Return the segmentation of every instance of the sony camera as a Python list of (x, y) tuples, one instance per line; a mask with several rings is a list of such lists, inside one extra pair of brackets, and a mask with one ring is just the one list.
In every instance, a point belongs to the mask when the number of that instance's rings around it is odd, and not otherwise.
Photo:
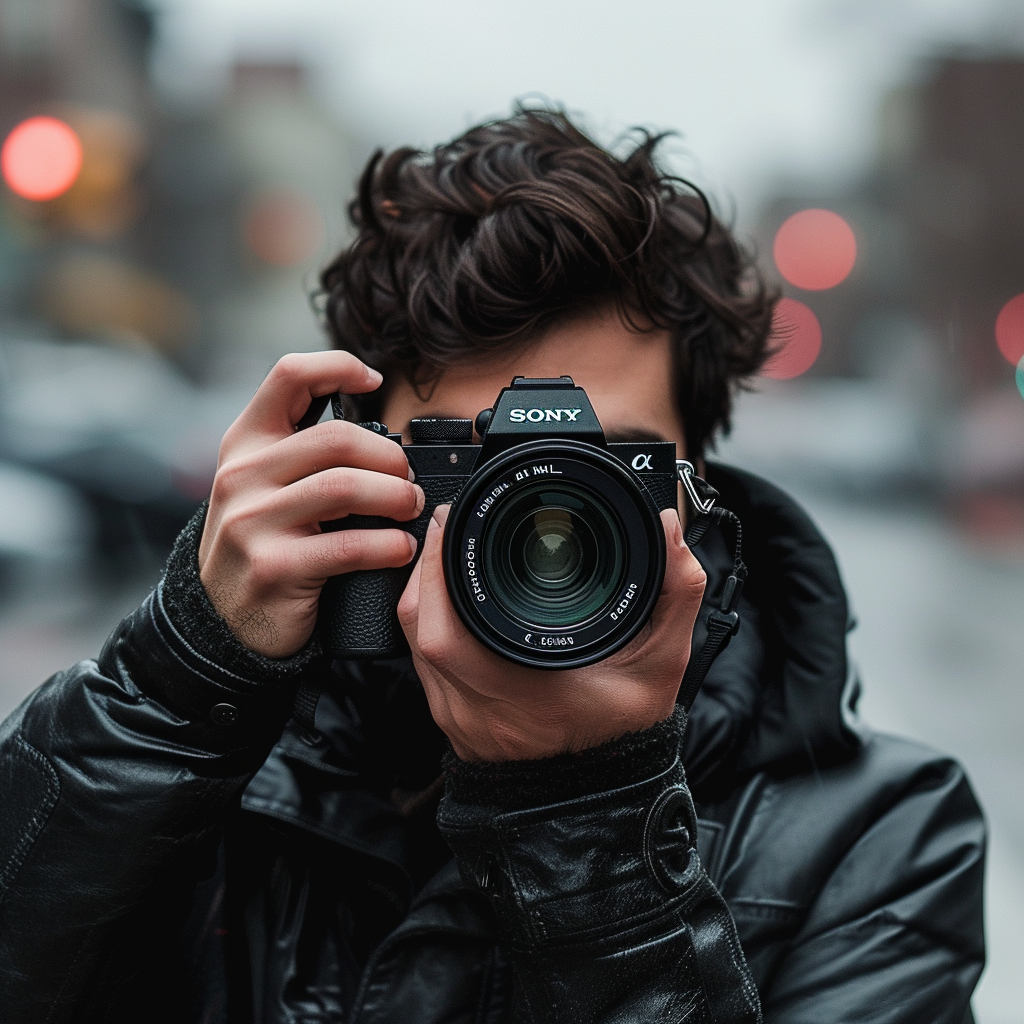
[[(608, 443), (587, 394), (569, 378), (533, 379), (517, 377), (475, 421), (483, 443), (473, 444), (474, 421), (466, 419), (418, 419), (411, 423), (412, 444), (403, 448), (427, 499), (421, 515), (411, 524), (354, 515), (322, 525), (327, 530), (401, 526), (422, 542), (433, 510), (439, 503), (453, 503), (443, 542), (443, 571), (452, 603), (468, 629), (489, 648), (513, 662), (559, 670), (599, 662), (624, 646), (646, 624), (662, 588), (666, 554), (659, 510), (677, 507), (676, 451), (674, 442)], [(319, 625), (325, 649), (336, 658), (386, 658), (409, 651), (395, 611), (411, 571), (410, 567), (352, 572), (329, 579), (321, 596)], [(363, 425), (401, 444), (402, 437), (373, 422)]]

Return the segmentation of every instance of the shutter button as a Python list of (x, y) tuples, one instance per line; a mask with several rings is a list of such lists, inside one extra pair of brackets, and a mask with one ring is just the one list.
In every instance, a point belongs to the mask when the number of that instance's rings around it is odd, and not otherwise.
[(239, 709), (230, 703), (219, 703), (211, 709), (210, 716), (215, 724), (224, 726), (233, 724), (238, 721), (240, 714)]

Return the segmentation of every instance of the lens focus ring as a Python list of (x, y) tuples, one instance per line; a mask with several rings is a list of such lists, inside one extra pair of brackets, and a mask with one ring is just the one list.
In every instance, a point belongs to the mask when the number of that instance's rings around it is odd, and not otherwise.
[(444, 536), (444, 568), (449, 592), (458, 613), (472, 633), (494, 651), (514, 661), (539, 667), (558, 668), (594, 663), (622, 647), (647, 621), (661, 588), (664, 572), (664, 535), (654, 502), (636, 479), (617, 459), (596, 446), (565, 440), (528, 442), (491, 461), (472, 476), (453, 508)]

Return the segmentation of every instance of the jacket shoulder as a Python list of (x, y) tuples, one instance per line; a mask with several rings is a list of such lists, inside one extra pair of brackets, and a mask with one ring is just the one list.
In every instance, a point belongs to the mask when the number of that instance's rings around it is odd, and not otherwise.
[(755, 978), (768, 1002), (822, 998), (825, 991), (871, 989), (872, 962), (878, 960), (879, 943), (900, 961), (905, 978), (912, 978), (912, 963), (945, 963), (960, 1003), (968, 998), (984, 959), (981, 907), (985, 835), (984, 820), (963, 768), (956, 760), (912, 740), (865, 731), (861, 747), (844, 764), (778, 777), (759, 773), (725, 804), (705, 809), (704, 828), (713, 835), (706, 848), (710, 869), (732, 911)]
[(712, 874), (728, 899), (771, 897), (807, 908), (830, 873), (870, 835), (884, 829), (894, 852), (921, 834), (959, 831), (973, 842), (984, 843), (984, 820), (963, 768), (956, 760), (916, 741), (864, 729), (860, 747), (843, 763), (784, 775), (760, 772), (722, 804), (701, 806), (700, 815), (709, 836), (703, 852)]

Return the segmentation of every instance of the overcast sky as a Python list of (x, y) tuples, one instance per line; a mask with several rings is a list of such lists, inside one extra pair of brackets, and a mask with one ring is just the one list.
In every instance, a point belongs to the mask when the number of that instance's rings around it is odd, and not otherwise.
[(878, 101), (887, 88), (903, 79), (936, 47), (965, 44), (1020, 48), (1024, 35), (1024, 0), (505, 0), (158, 0), (163, 13), (158, 69), (166, 88), (182, 94), (211, 88), (236, 55), (309, 58), (325, 101), (368, 141), (427, 145), (451, 136), (474, 120), (507, 111), (513, 98), (539, 93), (585, 115), (590, 126), (606, 138), (634, 123), (679, 130), (684, 140), (675, 147), (679, 165), (728, 206), (735, 200), (742, 220), (777, 180), (789, 176), (839, 177), (856, 173), (872, 157)]

